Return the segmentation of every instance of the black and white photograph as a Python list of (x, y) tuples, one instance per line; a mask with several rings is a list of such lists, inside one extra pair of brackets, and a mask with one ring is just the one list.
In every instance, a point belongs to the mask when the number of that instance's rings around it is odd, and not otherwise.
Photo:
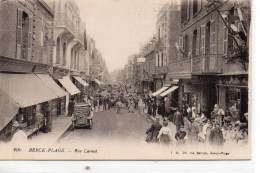
[(251, 159), (251, 141), (252, 137), (251, 124), (252, 115), (251, 106), (252, 85), (251, 40), (251, 0), (246, 0), (0, 0), (0, 160), (247, 160)]

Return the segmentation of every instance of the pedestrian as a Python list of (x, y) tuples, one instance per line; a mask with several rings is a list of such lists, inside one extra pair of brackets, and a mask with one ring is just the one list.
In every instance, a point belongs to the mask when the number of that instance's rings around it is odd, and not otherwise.
[(199, 118), (194, 119), (192, 116), (191, 121), (192, 125), (191, 126), (191, 144), (193, 145), (197, 145), (199, 142), (198, 136), (199, 132), (199, 128), (200, 120)]
[(173, 123), (174, 123), (176, 127), (176, 128), (177, 133), (180, 129), (180, 126), (183, 125), (183, 116), (179, 110), (178, 107), (175, 113), (174, 112)]
[(211, 131), (213, 128), (213, 123), (211, 122), (209, 123), (208, 124), (206, 131), (205, 139), (205, 143), (208, 144), (210, 143), (209, 138)]
[(100, 96), (99, 99), (99, 111), (103, 111), (103, 104), (104, 100), (102, 96)]
[(156, 118), (156, 119), (154, 123), (153, 122), (150, 128), (148, 129), (147, 129), (146, 133), (147, 135), (146, 142), (151, 143), (149, 142), (153, 142), (157, 143), (158, 142), (158, 138), (157, 137), (159, 133), (160, 129), (161, 131), (162, 125), (159, 123), (160, 119), (161, 118)]
[(133, 100), (131, 98), (129, 105), (129, 112), (131, 113), (135, 112), (134, 111), (135, 104)]
[(157, 108), (158, 106), (157, 105), (156, 98), (155, 98), (152, 105), (153, 117), (156, 117), (157, 113)]
[(192, 124), (191, 123), (187, 117), (182, 118), (185, 120), (183, 120), (184, 122), (184, 129), (186, 133), (186, 144), (190, 144), (191, 142), (191, 128)]
[(68, 106), (68, 116), (71, 117), (74, 112), (75, 107), (75, 103), (73, 98), (71, 98), (69, 103)]
[(166, 145), (170, 145), (170, 142), (173, 141), (173, 140), (170, 128), (168, 126), (168, 122), (166, 121), (163, 122), (163, 127), (161, 128), (159, 133), (157, 137), (159, 139), (160, 143)]
[(175, 145), (179, 146), (183, 146), (186, 144), (186, 140), (185, 136), (186, 138), (186, 133), (184, 129), (184, 127), (182, 124), (180, 127), (180, 130), (176, 132), (175, 137), (176, 141), (177, 139), (177, 144)]
[(121, 112), (121, 108), (122, 104), (119, 98), (116, 104), (117, 114), (120, 114)]
[(224, 139), (222, 131), (220, 128), (220, 124), (218, 123), (216, 123), (216, 127), (212, 130), (211, 130), (209, 138), (210, 143), (212, 146), (219, 147), (223, 146), (224, 142)]
[(224, 115), (225, 117), (225, 112), (220, 108), (219, 108), (218, 104), (215, 104), (214, 107), (213, 111), (211, 113), (211, 119), (214, 119), (216, 124), (217, 122), (220, 126), (221, 128), (223, 124)]

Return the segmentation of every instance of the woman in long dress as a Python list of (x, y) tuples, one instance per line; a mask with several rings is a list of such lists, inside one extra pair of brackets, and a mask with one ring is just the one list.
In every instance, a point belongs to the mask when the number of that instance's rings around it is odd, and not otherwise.
[(160, 131), (157, 138), (158, 138), (161, 144), (169, 145), (172, 140), (173, 140), (170, 128), (168, 127), (168, 123), (169, 122), (165, 121), (163, 122), (163, 126)]

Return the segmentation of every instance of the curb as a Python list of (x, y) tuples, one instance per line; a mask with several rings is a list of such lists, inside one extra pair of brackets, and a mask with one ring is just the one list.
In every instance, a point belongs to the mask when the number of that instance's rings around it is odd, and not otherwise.
[(66, 133), (70, 130), (71, 130), (71, 128), (72, 124), (70, 124), (62, 133), (58, 138), (59, 139), (55, 140), (55, 143), (59, 143), (61, 140), (61, 139), (65, 137)]

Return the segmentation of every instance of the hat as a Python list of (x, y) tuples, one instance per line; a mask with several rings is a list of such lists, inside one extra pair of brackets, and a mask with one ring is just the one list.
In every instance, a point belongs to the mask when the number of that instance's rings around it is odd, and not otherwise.
[(216, 104), (215, 103), (214, 108), (219, 108), (218, 104)]
[(180, 128), (184, 128), (183, 124), (182, 126), (181, 124)]

